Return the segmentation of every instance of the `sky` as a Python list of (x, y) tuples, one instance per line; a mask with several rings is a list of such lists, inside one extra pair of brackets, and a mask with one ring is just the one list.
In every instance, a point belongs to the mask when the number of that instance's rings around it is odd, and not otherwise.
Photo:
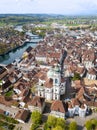
[(7, 13), (18, 14), (16, 13), (20, 14), (29, 13), (33, 14), (37, 13), (39, 14), (43, 13), (50, 14), (55, 14), (72, 15), (97, 15), (97, 0), (0, 0), (0, 14), (9, 14)]

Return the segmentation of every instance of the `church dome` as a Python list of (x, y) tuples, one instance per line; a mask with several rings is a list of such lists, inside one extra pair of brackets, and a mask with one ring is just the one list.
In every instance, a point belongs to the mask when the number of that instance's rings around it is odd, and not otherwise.
[(60, 66), (57, 64), (54, 69), (54, 71), (58, 73), (59, 72), (60, 74), (61, 69), (60, 71)]
[(51, 68), (47, 73), (47, 77), (49, 78), (53, 78), (53, 70)]

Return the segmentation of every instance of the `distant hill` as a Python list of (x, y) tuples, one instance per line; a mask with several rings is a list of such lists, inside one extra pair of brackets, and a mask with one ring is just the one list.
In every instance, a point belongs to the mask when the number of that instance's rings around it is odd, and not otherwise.
[(97, 14), (96, 16), (92, 15), (93, 16), (77, 15), (73, 16), (72, 14), (72, 16), (68, 15), (52, 14), (0, 14), (0, 26), (15, 25), (15, 26), (18, 25), (22, 25), (32, 23), (36, 23), (34, 24), (41, 23), (49, 23), (56, 22), (68, 25), (73, 25), (86, 24), (91, 25), (89, 24), (93, 25), (91, 24), (97, 24)]

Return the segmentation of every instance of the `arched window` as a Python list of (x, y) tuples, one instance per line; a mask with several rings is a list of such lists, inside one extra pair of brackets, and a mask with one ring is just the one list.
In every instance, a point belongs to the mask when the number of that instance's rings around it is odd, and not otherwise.
[(40, 94), (40, 98), (42, 96), (41, 92)]
[(55, 84), (59, 83), (58, 82), (58, 79), (55, 79)]

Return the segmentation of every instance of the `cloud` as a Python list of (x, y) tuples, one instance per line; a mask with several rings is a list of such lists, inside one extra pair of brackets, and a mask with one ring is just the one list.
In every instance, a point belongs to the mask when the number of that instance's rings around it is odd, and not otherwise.
[(0, 13), (50, 13), (67, 14), (94, 14), (92, 13), (96, 14), (97, 12), (97, 0), (0, 0)]

